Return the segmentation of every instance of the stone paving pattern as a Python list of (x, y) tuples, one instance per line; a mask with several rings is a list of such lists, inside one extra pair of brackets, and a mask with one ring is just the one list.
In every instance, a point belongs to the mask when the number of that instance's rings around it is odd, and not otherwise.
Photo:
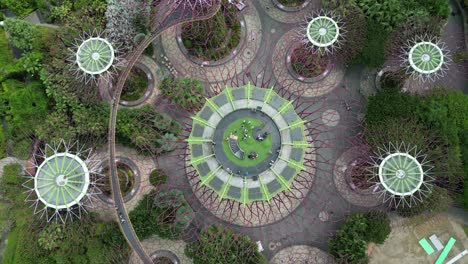
[(335, 263), (333, 257), (327, 253), (317, 248), (309, 246), (303, 245), (299, 245), (297, 246), (293, 246), (285, 248), (280, 251), (276, 254), (275, 254), (273, 258), (270, 262), (272, 264), (331, 264)]
[(176, 27), (170, 28), (162, 33), (161, 38), (164, 51), (167, 57), (180, 75), (183, 76), (189, 76), (211, 82), (220, 81), (233, 77), (233, 74), (239, 74), (251, 64), (260, 46), (262, 31), (258, 13), (254, 5), (249, 5), (244, 12), (244, 19), (246, 23), (246, 35), (247, 39), (244, 43), (243, 47), (241, 47), (238, 54), (224, 64), (216, 66), (205, 66), (194, 63), (184, 55), (178, 46), (177, 40)]

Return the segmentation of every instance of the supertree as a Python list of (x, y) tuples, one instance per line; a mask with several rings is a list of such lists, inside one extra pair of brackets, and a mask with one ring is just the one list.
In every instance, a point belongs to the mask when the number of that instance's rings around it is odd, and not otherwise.
[(435, 79), (443, 77), (446, 73), (448, 69), (448, 65), (451, 61), (445, 44), (432, 37), (427, 36), (419, 36), (408, 42), (408, 44), (402, 48), (402, 52), (401, 56), (402, 62), (402, 66), (406, 69), (406, 73), (415, 79), (419, 79), (422, 81), (434, 81)]
[(28, 190), (27, 202), (32, 202), (32, 207), (34, 207), (34, 214), (38, 214), (41, 218), (45, 218), (48, 222), (55, 221), (64, 223), (68, 220), (73, 220), (73, 217), (80, 218), (83, 213), (94, 207), (93, 202), (94, 196), (101, 192), (98, 187), (98, 182), (101, 177), (97, 170), (97, 166), (100, 161), (94, 159), (91, 149), (87, 148), (78, 142), (68, 143), (62, 140), (56, 144), (51, 145), (47, 144), (43, 148), (39, 148), (33, 155), (33, 167), (26, 167), (28, 181), (23, 184)]
[(86, 83), (90, 81), (96, 81), (101, 77), (108, 80), (116, 73), (116, 68), (119, 62), (118, 49), (110, 40), (106, 38), (106, 33), (95, 30), (90, 33), (86, 32), (79, 38), (75, 39), (75, 47), (72, 56), (71, 61), (76, 68), (73, 69), (74, 75), (80, 80), (84, 80)]

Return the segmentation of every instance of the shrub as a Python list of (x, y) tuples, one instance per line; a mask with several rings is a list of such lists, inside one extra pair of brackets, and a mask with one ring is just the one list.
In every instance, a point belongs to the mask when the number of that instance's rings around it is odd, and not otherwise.
[(163, 190), (156, 193), (154, 191), (144, 197), (133, 211), (129, 215), (136, 233), (140, 239), (145, 239), (155, 234), (162, 238), (169, 239), (177, 239), (184, 230), (189, 222), (193, 219), (194, 215), (192, 210), (186, 201), (180, 190)]
[(38, 27), (28, 22), (21, 20), (8, 18), (4, 21), (4, 25), (5, 31), (9, 33), (12, 44), (16, 47), (25, 51), (31, 51), (34, 47), (33, 41), (38, 38), (39, 38), (40, 34)]
[(330, 253), (336, 258), (339, 263), (367, 263), (367, 245), (370, 241), (379, 244), (384, 242), (388, 236), (391, 230), (390, 226), (390, 222), (385, 212), (379, 211), (371, 211), (365, 214), (356, 213), (348, 217), (345, 222), (340, 228), (335, 236), (329, 241)]
[(167, 176), (163, 170), (158, 168), (152, 171), (149, 178), (150, 183), (155, 187), (157, 187), (161, 185), (166, 183), (167, 179)]
[(21, 184), (24, 180), (22, 179), (21, 174), (23, 171), (23, 169), (21, 165), (17, 163), (13, 163), (11, 164), (5, 165), (3, 169), (3, 176), (2, 183), (5, 184), (12, 184), (17, 185)]
[(21, 18), (33, 11), (36, 6), (36, 0), (2, 0), (2, 3), (19, 17)]
[(365, 216), (367, 220), (367, 224), (366, 241), (370, 241), (378, 244), (382, 244), (388, 237), (391, 231), (390, 224), (390, 220), (386, 212), (380, 211), (371, 211), (367, 213), (366, 212)]
[(366, 22), (367, 32), (365, 40), (363, 46), (361, 50), (351, 62), (353, 64), (363, 64), (371, 68), (376, 68), (382, 65), (385, 61), (385, 45), (389, 34), (385, 28), (371, 20), (367, 19)]
[(210, 226), (201, 231), (199, 239), (192, 243), (188, 244), (185, 250), (186, 255), (192, 258), (195, 264), (244, 264), (256, 264), (267, 263), (263, 255), (258, 252), (258, 247), (248, 236), (236, 234), (232, 230), (219, 226)]

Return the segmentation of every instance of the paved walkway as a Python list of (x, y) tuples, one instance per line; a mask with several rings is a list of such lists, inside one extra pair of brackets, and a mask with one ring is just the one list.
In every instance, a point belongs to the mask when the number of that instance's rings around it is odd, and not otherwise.
[[(434, 263), (441, 252), (436, 252), (428, 256), (417, 242), (422, 238), (428, 239), (432, 234), (436, 234), (444, 246), (450, 237), (454, 237), (457, 241), (447, 257), (447, 261), (465, 249), (468, 249), (468, 237), (465, 233), (461, 222), (449, 215), (443, 214), (429, 215), (431, 214), (410, 218), (404, 218), (397, 216), (391, 217), (391, 224), (392, 230), (389, 237), (384, 244), (376, 246), (371, 253), (369, 263), (374, 264), (388, 264), (399, 263), (403, 264), (426, 263)], [(464, 263), (468, 263), (468, 256), (465, 257), (457, 262), (455, 262), (460, 264)]]
[(262, 31), (262, 25), (260, 22), (258, 13), (254, 5), (249, 5), (247, 9), (243, 11), (246, 29), (246, 35), (247, 39), (243, 42), (245, 44), (239, 50), (238, 54), (230, 60), (221, 65), (215, 66), (206, 66), (200, 65), (192, 61), (184, 54), (182, 52), (177, 43), (177, 27), (173, 27), (163, 32), (161, 36), (163, 49), (167, 57), (177, 72), (177, 75), (185, 77), (191, 77), (211, 82), (221, 81), (232, 78), (236, 75), (239, 74), (249, 67), (255, 57), (260, 46)]

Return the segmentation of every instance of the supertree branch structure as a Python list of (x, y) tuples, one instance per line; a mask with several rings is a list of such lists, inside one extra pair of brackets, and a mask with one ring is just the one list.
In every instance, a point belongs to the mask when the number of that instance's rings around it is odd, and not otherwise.
[(44, 218), (49, 222), (53, 221), (65, 223), (68, 220), (73, 220), (74, 217), (80, 218), (82, 214), (87, 212), (89, 208), (94, 208), (93, 202), (94, 196), (100, 193), (98, 186), (98, 182), (101, 177), (97, 169), (99, 161), (94, 159), (91, 149), (86, 148), (77, 141), (72, 143), (68, 143), (62, 140), (56, 144), (51, 145), (47, 144), (33, 155), (33, 167), (26, 167), (28, 181), (23, 184), (28, 190), (26, 200), (28, 202), (32, 202), (32, 207), (34, 207), (34, 214), (38, 214), (40, 218)]

